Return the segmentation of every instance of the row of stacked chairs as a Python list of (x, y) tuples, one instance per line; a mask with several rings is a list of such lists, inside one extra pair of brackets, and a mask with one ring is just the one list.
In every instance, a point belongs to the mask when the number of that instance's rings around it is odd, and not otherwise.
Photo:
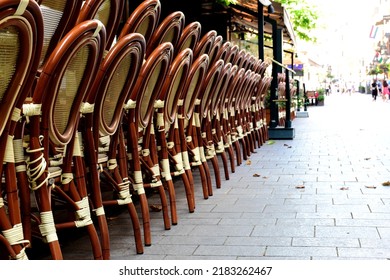
[[(29, 248), (34, 237), (42, 238), (49, 250), (52, 259), (63, 259), (58, 232), (62, 230), (82, 228), (89, 235), (93, 259), (110, 259), (110, 235), (105, 211), (109, 206), (128, 210), (135, 242), (135, 252), (142, 255), (145, 246), (152, 245), (148, 193), (158, 194), (161, 203), (163, 224), (165, 230), (178, 223), (175, 188), (184, 186), (189, 213), (195, 211), (195, 188), (193, 172), (199, 172), (204, 199), (213, 195), (213, 187), (221, 188), (220, 161), (226, 177), (268, 139), (263, 100), (272, 78), (264, 75), (269, 63), (260, 60), (220, 36), (213, 29), (202, 34), (200, 22), (185, 23), (184, 13), (177, 11), (161, 19), (161, 3), (157, 0), (144, 0), (130, 15), (125, 23), (120, 27), (125, 1), (115, 0), (58, 1), (54, 0), (5, 0), (0, 2), (0, 149), (2, 182), (0, 188), (0, 254), (10, 259), (29, 259)], [(214, 172), (215, 180), (210, 179)]]

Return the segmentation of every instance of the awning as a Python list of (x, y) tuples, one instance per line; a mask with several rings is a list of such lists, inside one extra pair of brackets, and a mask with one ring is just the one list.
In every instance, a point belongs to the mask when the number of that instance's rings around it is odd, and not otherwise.
[[(258, 30), (258, 0), (237, 0), (237, 4), (230, 5), (231, 17), (231, 27), (234, 29), (231, 31), (244, 32), (249, 32), (257, 34)], [(267, 7), (263, 7), (263, 12), (264, 18), (269, 18), (277, 22), (278, 27), (283, 29), (283, 42), (294, 46), (296, 42), (295, 34), (288, 14), (286, 9), (280, 4), (275, 2), (272, 2), (275, 11), (270, 14)], [(272, 34), (272, 26), (269, 24), (265, 24), (264, 29), (264, 34)]]

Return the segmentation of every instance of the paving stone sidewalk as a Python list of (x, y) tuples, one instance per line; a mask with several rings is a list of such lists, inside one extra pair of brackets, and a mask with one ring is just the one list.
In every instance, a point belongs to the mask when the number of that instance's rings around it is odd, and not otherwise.
[[(179, 222), (169, 230), (164, 230), (161, 212), (152, 212), (152, 246), (146, 247), (143, 255), (135, 254), (131, 225), (125, 212), (109, 222), (111, 233), (112, 259), (124, 260), (221, 259), (315, 260), (362, 259), (390, 259), (390, 188), (381, 184), (390, 180), (390, 104), (379, 99), (374, 103), (368, 94), (354, 93), (350, 95), (335, 94), (326, 97), (325, 106), (308, 106), (309, 118), (296, 118), (292, 124), (295, 130), (295, 138), (291, 140), (277, 140), (264, 145), (250, 156), (251, 165), (244, 162), (231, 174), (229, 180), (222, 179), (222, 187), (214, 190), (214, 195), (207, 200), (203, 199), (200, 181), (195, 171), (196, 187), (196, 209), (194, 213), (188, 213), (184, 191), (180, 184), (176, 183)], [(82, 237), (64, 248), (64, 259), (91, 259), (88, 240)]]

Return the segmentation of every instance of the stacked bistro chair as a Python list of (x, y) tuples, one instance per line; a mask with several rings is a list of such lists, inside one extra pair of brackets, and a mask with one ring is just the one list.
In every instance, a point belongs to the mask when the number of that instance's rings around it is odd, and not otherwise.
[(218, 189), (221, 185), (217, 155), (221, 156), (224, 168), (225, 174), (225, 179), (228, 180), (229, 178), (229, 173), (226, 153), (224, 140), (222, 134), (221, 126), (220, 105), (225, 96), (226, 91), (229, 80), (231, 77), (231, 71), (232, 65), (229, 61), (228, 58), (231, 52), (232, 44), (228, 41), (223, 43), (218, 51), (214, 56), (214, 60), (223, 60), (225, 64), (219, 81), (215, 91), (214, 91), (210, 105), (211, 107), (209, 112), (210, 116), (204, 120), (211, 122), (210, 124), (212, 129), (209, 129), (208, 133), (212, 135), (209, 136), (209, 141), (213, 141), (216, 149), (209, 150), (209, 157), (211, 157), (216, 178), (217, 185)]
[(262, 144), (264, 144), (268, 138), (267, 133), (266, 124), (264, 118), (264, 106), (263, 102), (266, 94), (266, 92), (269, 87), (273, 77), (268, 77), (264, 76), (264, 73), (269, 64), (260, 60), (256, 67), (254, 71), (260, 75), (261, 81), (257, 84), (257, 88), (255, 93), (252, 97), (252, 108), (253, 124), (255, 136), (254, 137), (257, 142), (257, 148), (260, 148)]
[[(211, 99), (212, 95), (216, 89), (224, 67), (224, 63), (223, 60), (217, 60), (214, 64), (210, 66), (201, 89), (199, 96), (200, 101), (196, 104), (193, 115), (196, 129), (197, 130), (193, 131), (198, 140), (199, 149), (200, 157), (203, 167), (204, 166), (208, 169), (208, 160), (215, 159), (214, 148), (214, 144), (207, 131), (209, 128), (209, 118)], [(212, 196), (213, 192), (210, 174), (207, 174), (208, 190), (208, 196)], [(220, 183), (218, 180), (220, 175), (216, 171), (216, 186), (220, 188)]]
[(157, 136), (156, 142), (158, 146), (161, 174), (169, 194), (171, 211), (171, 216), (172, 224), (176, 225), (178, 221), (176, 206), (176, 195), (172, 176), (180, 176), (184, 184), (189, 212), (194, 212), (194, 197), (193, 190), (184, 168), (185, 166), (180, 143), (180, 137), (176, 132), (178, 128), (178, 124), (177, 109), (180, 96), (186, 82), (192, 63), (192, 53), (191, 49), (187, 48), (176, 55), (168, 72), (167, 77), (158, 100), (155, 104), (159, 104), (156, 107), (155, 124)]
[(206, 54), (202, 54), (192, 63), (191, 68), (188, 74), (187, 80), (181, 93), (179, 98), (177, 112), (177, 118), (178, 126), (174, 128), (173, 134), (176, 135), (176, 139), (180, 138), (180, 142), (184, 167), (189, 179), (192, 192), (193, 201), (193, 205), (195, 208), (195, 188), (192, 173), (192, 167), (195, 162), (199, 169), (201, 176), (203, 194), (204, 198), (208, 198), (209, 194), (208, 184), (206, 174), (201, 161), (197, 135), (196, 132), (197, 127), (195, 123), (194, 112), (195, 107), (199, 100), (199, 95), (209, 67), (209, 56)]
[[(28, 224), (22, 215), (25, 208), (26, 196), (28, 189), (18, 190), (16, 175), (20, 171), (17, 165), (18, 160), (23, 157), (23, 153), (14, 140), (15, 127), (20, 118), (20, 109), (18, 105), (26, 98), (33, 83), (36, 72), (39, 66), (40, 55), (43, 44), (43, 19), (39, 7), (35, 1), (8, 0), (0, 2), (0, 73), (0, 110), (1, 114), (0, 123), (0, 172), (3, 182), (0, 187), (0, 247), (2, 252), (0, 256), (12, 259), (28, 259), (25, 249), (30, 245), (31, 239), (26, 234), (25, 228)], [(19, 202), (18, 191), (22, 198)]]
[[(182, 106), (183, 99), (181, 99), (182, 93), (180, 92), (181, 88), (178, 87), (176, 91), (176, 98), (173, 107), (172, 113), (171, 113), (166, 112), (168, 118), (166, 122), (171, 125), (166, 137), (169, 139), (171, 144), (174, 139), (176, 143), (180, 143), (180, 145), (170, 145), (169, 150), (170, 148), (169, 154), (174, 164), (174, 172), (171, 172), (173, 176), (177, 175), (182, 177), (182, 180), (187, 191), (189, 186), (191, 190), (191, 194), (187, 194), (188, 207), (190, 212), (194, 211), (195, 204), (194, 195), (194, 188), (192, 171), (187, 149), (187, 145), (185, 139), (183, 138), (184, 134), (178, 134), (179, 125), (182, 124), (183, 117), (174, 118), (172, 114), (177, 112), (175, 106)], [(193, 61), (193, 51), (199, 40), (201, 32), (201, 26), (199, 22), (192, 22), (185, 27), (174, 50), (175, 56), (185, 50), (190, 49), (191, 51), (191, 61)], [(181, 141), (177, 140), (181, 137)], [(192, 204), (190, 201), (192, 196)], [(172, 126), (175, 121), (177, 122)], [(182, 172), (184, 167), (184, 173)]]
[(167, 42), (159, 45), (150, 55), (143, 64), (138, 78), (135, 85), (130, 94), (126, 103), (126, 109), (123, 123), (128, 156), (129, 172), (134, 181), (133, 187), (140, 200), (144, 232), (144, 240), (145, 246), (151, 246), (151, 241), (150, 220), (149, 207), (145, 191), (145, 188), (153, 187), (160, 194), (165, 228), (170, 229), (170, 220), (168, 210), (166, 194), (159, 175), (158, 165), (153, 165), (156, 159), (152, 158), (156, 153), (149, 150), (151, 139), (144, 134), (151, 135), (152, 131), (148, 129), (152, 120), (156, 100), (157, 100), (169, 69), (172, 60), (173, 52), (173, 47), (171, 43)]
[[(187, 143), (189, 155), (190, 166), (198, 168), (201, 178), (203, 193), (204, 198), (207, 199), (212, 193), (211, 184), (212, 186), (210, 171), (206, 159), (204, 152), (204, 148), (201, 140), (199, 143), (198, 136), (200, 129), (200, 122), (199, 113), (195, 112), (195, 107), (199, 107), (201, 99), (202, 86), (205, 81), (199, 85), (201, 87), (194, 100), (195, 103), (193, 104), (194, 108), (191, 108), (191, 118), (186, 122), (189, 127), (186, 132), (189, 140), (190, 138), (193, 142), (189, 141)], [(193, 50), (194, 60), (205, 55), (209, 57), (208, 61), (208, 65), (207, 70), (210, 66), (210, 55), (215, 41), (218, 33), (214, 30), (210, 30), (203, 35), (198, 41)], [(192, 176), (189, 177), (191, 186), (193, 186), (193, 181)]]
[[(188, 199), (189, 212), (193, 212), (195, 206), (194, 193), (194, 188), (193, 177), (190, 160), (189, 159), (187, 144), (184, 136), (184, 132), (178, 136), (172, 136), (178, 132), (180, 124), (184, 128), (183, 122), (184, 118), (183, 114), (178, 114), (177, 121), (177, 128), (176, 125), (172, 128), (168, 132), (170, 139), (175, 139), (180, 138), (180, 146), (171, 147), (172, 156), (178, 157), (178, 160), (173, 160), (177, 163), (180, 159), (176, 152), (180, 152), (182, 156), (182, 162), (184, 170), (185, 176), (182, 172), (178, 172), (182, 179), (186, 189), (187, 189), (189, 185), (192, 192), (190, 196), (187, 195), (187, 199), (188, 198), (192, 197), (193, 202), (191, 204)], [(192, 52), (191, 56), (192, 56), (191, 60), (193, 61), (193, 51), (199, 40), (201, 32), (201, 26), (199, 22), (190, 22), (183, 30), (178, 43), (175, 49), (175, 56), (185, 50), (189, 48)], [(182, 106), (183, 101), (182, 97), (183, 93), (179, 91), (176, 94), (178, 99), (174, 101), (176, 106)], [(168, 113), (168, 123), (173, 124), (174, 118), (170, 117)]]
[(241, 116), (240, 103), (239, 101), (245, 92), (246, 87), (248, 80), (248, 71), (243, 67), (245, 58), (244, 60), (242, 53), (237, 56), (236, 64), (240, 68), (232, 82), (232, 89), (230, 93), (230, 97), (227, 105), (228, 109), (228, 116), (230, 127), (230, 135), (232, 143), (236, 153), (236, 159), (237, 165), (241, 165), (243, 159), (246, 160), (247, 159), (246, 146), (242, 130)]
[(279, 115), (278, 124), (280, 126), (284, 126), (285, 124), (285, 119), (286, 115), (285, 109), (281, 106), (286, 98), (286, 90), (285, 73), (278, 73), (277, 77), (278, 83), (278, 100), (280, 100), (282, 104), (278, 104), (278, 117)]
[[(129, 213), (133, 228), (137, 253), (143, 253), (143, 247), (140, 226), (137, 212), (131, 197), (131, 181), (128, 175), (126, 152), (120, 140), (124, 136), (121, 124), (124, 111), (124, 106), (140, 72), (144, 57), (145, 49), (145, 41), (142, 35), (133, 33), (123, 37), (109, 50), (102, 63), (97, 76), (86, 99), (81, 125), (81, 129), (86, 161), (90, 167), (88, 173), (91, 192), (99, 196), (100, 193), (104, 194), (113, 191), (115, 195), (105, 196), (102, 200), (105, 207), (122, 205), (122, 207), (126, 207)], [(106, 231), (102, 238), (102, 244), (104, 256), (108, 260), (110, 247), (109, 236)], [(104, 216), (98, 215), (100, 225), (105, 227)], [(101, 184), (102, 180), (106, 184)]]
[[(235, 171), (235, 160), (236, 160), (231, 138), (231, 130), (228, 115), (228, 103), (231, 93), (234, 89), (233, 84), (238, 81), (235, 78), (239, 69), (237, 65), (234, 65), (229, 62), (231, 65), (224, 91), (224, 96), (220, 97), (219, 104), (217, 111), (215, 115), (215, 122), (219, 123), (219, 126), (216, 127), (218, 134), (216, 139), (220, 141), (216, 144), (220, 146), (220, 151), (222, 148), (222, 143), (226, 152), (229, 156), (230, 164), (230, 169), (233, 174)], [(226, 165), (224, 167), (227, 171), (227, 163), (223, 163)], [(226, 179), (229, 179), (228, 174), (225, 174)]]
[[(236, 97), (236, 94), (240, 92), (242, 85), (244, 81), (245, 68), (239, 68), (238, 64), (233, 64), (237, 67), (232, 68), (231, 72), (232, 76), (230, 80), (226, 94), (225, 102), (223, 105), (224, 115), (223, 119), (224, 123), (223, 127), (224, 129), (224, 134), (226, 138), (226, 141), (230, 148), (230, 154), (235, 152), (235, 158), (237, 166), (241, 165), (242, 161), (240, 145), (236, 136), (236, 129), (234, 125), (235, 110), (234, 109), (234, 101)], [(232, 169), (233, 171), (235, 167), (234, 159), (231, 163)], [(231, 162), (233, 158), (232, 155)]]
[[(163, 168), (160, 172), (160, 166), (155, 131), (155, 125), (154, 118), (151, 118), (151, 121), (144, 127), (142, 137), (140, 140), (142, 148), (141, 153), (142, 153), (141, 158), (144, 174), (148, 173), (148, 177), (152, 179), (147, 186), (154, 187), (158, 186), (159, 188), (163, 189), (163, 183), (167, 181), (167, 186), (171, 204), (171, 218), (173, 218), (172, 223), (177, 225), (177, 219), (174, 194), (172, 181), (169, 175), (165, 177), (170, 171), (164, 163)], [(164, 43), (169, 42), (174, 50), (180, 38), (185, 22), (184, 14), (181, 12), (173, 12), (161, 21), (152, 35), (146, 49), (146, 60), (153, 51), (160, 45)], [(170, 87), (169, 84), (172, 80), (173, 83), (185, 79), (184, 72), (180, 71), (185, 65), (178, 65), (182, 62), (177, 62), (171, 66), (165, 82), (165, 87)], [(154, 110), (161, 110), (166, 106), (165, 102), (166, 92), (161, 93), (161, 89), (156, 96), (156, 101), (154, 104)], [(183, 169), (181, 160), (178, 160), (176, 167), (178, 172), (184, 176), (186, 176)], [(165, 224), (165, 228), (169, 230), (170, 226), (168, 223), (167, 215), (164, 215)], [(188, 178), (183, 178), (188, 191), (189, 187)], [(179, 72), (180, 76), (178, 77), (172, 77)], [(169, 180), (163, 181), (164, 177)], [(172, 54), (172, 61), (174, 58), (174, 54)], [(163, 211), (165, 211), (165, 207), (163, 205)], [(186, 57), (184, 61), (188, 60)]]
[[(25, 133), (28, 140), (26, 151), (27, 159), (27, 173), (30, 183), (30, 187), (34, 192), (37, 203), (38, 214), (35, 218), (42, 238), (47, 242), (53, 259), (63, 259), (62, 253), (58, 241), (58, 231), (64, 229), (86, 228), (90, 238), (94, 259), (103, 259), (102, 250), (97, 231), (92, 220), (85, 173), (80, 146), (77, 129), (79, 121), (81, 105), (94, 79), (103, 56), (106, 40), (105, 28), (99, 20), (89, 20), (77, 25), (66, 34), (50, 55), (42, 69), (33, 91), (31, 99), (23, 105), (23, 114), (29, 121)], [(59, 215), (64, 207), (67, 215)]]
[[(54, 49), (61, 38), (74, 26), (78, 12), (83, 2), (79, 0), (69, 1), (66, 5), (64, 1), (52, 0), (41, 0), (37, 1), (43, 18), (43, 42), (41, 51), (39, 51), (40, 59), (39, 66), (34, 75), (37, 79), (40, 75), (42, 66), (44, 65), (49, 55)], [(22, 214), (24, 235), (27, 240), (32, 240), (31, 219), (31, 197), (29, 189), (29, 185), (26, 172), (25, 173), (26, 166), (24, 158), (20, 152), (20, 156), (15, 159), (15, 163), (17, 172), (17, 179), (20, 191), (21, 209)], [(23, 129), (25, 122), (20, 120), (12, 121), (12, 127), (15, 147), (18, 151), (23, 151)], [(16, 104), (16, 108), (21, 111), (25, 98), (20, 98)], [(31, 92), (29, 87), (28, 99)], [(36, 42), (39, 46), (39, 41)]]
[[(170, 59), (168, 63), (164, 63), (165, 59), (157, 58), (156, 50), (163, 45), (167, 48), (171, 46), (173, 52), (176, 45), (179, 41), (184, 24), (184, 14), (180, 12), (176, 12), (169, 15), (157, 25), (154, 31), (149, 37), (146, 47), (145, 58), (147, 62), (153, 53), (152, 62), (147, 65), (143, 73), (145, 77), (143, 80), (139, 79), (132, 97), (132, 100), (138, 99), (135, 111), (141, 110), (137, 107), (141, 106), (142, 115), (145, 115), (145, 122), (142, 117), (137, 128), (139, 134), (137, 137), (140, 148), (139, 154), (135, 155), (135, 151), (134, 134), (129, 131), (129, 136), (127, 145), (129, 153), (129, 160), (130, 172), (133, 174), (136, 185), (143, 185), (141, 192), (144, 192), (144, 188), (152, 188), (159, 191), (161, 199), (164, 222), (165, 229), (170, 229), (171, 221), (168, 211), (166, 193), (165, 195), (163, 176), (167, 176), (169, 172), (164, 164), (164, 170), (160, 170), (157, 142), (154, 124), (153, 111), (164, 107), (164, 102), (159, 97), (164, 79), (164, 75), (168, 74), (169, 66), (174, 56), (166, 50), (161, 53)], [(148, 204), (146, 199), (142, 199), (141, 203), (143, 211), (143, 217), (145, 240), (145, 245), (150, 245), (151, 241), (148, 208)], [(176, 225), (177, 219), (173, 186), (169, 176), (167, 186), (171, 203), (172, 223)], [(159, 6), (155, 4), (155, 11), (158, 11)], [(125, 29), (130, 30), (130, 23)], [(187, 183), (187, 190), (191, 187)], [(144, 103), (150, 99), (150, 103)], [(130, 108), (129, 113), (133, 112)], [(140, 164), (136, 162), (140, 160)]]

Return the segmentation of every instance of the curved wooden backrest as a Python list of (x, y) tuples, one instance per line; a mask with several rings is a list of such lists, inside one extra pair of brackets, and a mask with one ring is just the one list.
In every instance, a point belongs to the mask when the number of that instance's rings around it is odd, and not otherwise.
[(258, 63), (258, 67), (257, 65), (256, 72), (258, 73), (262, 76), (264, 76), (264, 74), (266, 70), (269, 66), (269, 63), (268, 63), (264, 61), (259, 60)]
[(5, 0), (0, 3), (0, 100), (0, 135), (2, 134), (13, 110), (17, 103), (23, 103), (26, 96), (31, 87), (37, 70), (43, 43), (43, 21), (41, 12), (36, 2), (32, 1), (22, 2), (18, 0)]
[(178, 107), (178, 102), (180, 98), (183, 88), (187, 80), (188, 75), (192, 62), (193, 56), (192, 49), (186, 48), (176, 56), (171, 65), (164, 84), (159, 99), (164, 100), (164, 113), (165, 121), (171, 124), (174, 122), (176, 115)]
[(210, 63), (211, 65), (218, 60), (217, 56), (219, 52), (222, 47), (223, 42), (223, 38), (221, 35), (217, 35), (214, 40), (213, 45), (209, 53), (210, 61)]
[(93, 80), (96, 76), (97, 71), (102, 59), (106, 39), (104, 26), (99, 20), (88, 20), (77, 25), (65, 36), (53, 51), (43, 69), (40, 77), (38, 80), (33, 96), (33, 103), (38, 104), (42, 104), (42, 127), (44, 131), (49, 131), (50, 140), (56, 145), (66, 145), (71, 140), (79, 118), (81, 103), (84, 99)]
[(247, 70), (245, 66), (246, 66), (246, 60), (248, 56), (249, 55), (247, 51), (243, 49), (241, 49), (236, 56), (234, 62), (233, 60), (233, 64), (239, 65), (237, 66), (240, 68), (245, 68)]
[(199, 41), (201, 32), (201, 25), (199, 22), (195, 21), (196, 22), (192, 22), (186, 26), (183, 30), (180, 38), (175, 49), (175, 54), (179, 53), (183, 50), (189, 47), (192, 51), (196, 48), (195, 47)]
[(123, 12), (124, 0), (86, 0), (83, 5), (77, 20), (77, 24), (87, 20), (93, 19), (97, 19), (101, 21), (104, 25), (106, 29), (106, 36), (107, 42), (106, 49), (110, 49), (112, 43), (116, 34)]
[(203, 54), (207, 54), (209, 55), (212, 48), (214, 44), (215, 39), (217, 36), (217, 32), (214, 30), (210, 30), (212, 31), (209, 31), (205, 34), (203, 36), (200, 40), (196, 46), (194, 50), (194, 57), (198, 57), (202, 55)]
[(247, 96), (244, 102), (245, 102), (244, 108), (250, 108), (254, 101), (256, 101), (258, 88), (260, 86), (261, 82), (261, 76), (257, 73), (253, 71), (252, 70), (252, 75), (251, 84), (250, 88), (249, 88)]
[(231, 63), (227, 63), (227, 65), (229, 64), (231, 65), (229, 73), (229, 76), (227, 77), (226, 86), (222, 96), (220, 98), (221, 100), (219, 104), (219, 110), (220, 112), (224, 112), (225, 109), (227, 109), (230, 99), (233, 98), (232, 89), (232, 85), (234, 81), (234, 79), (237, 74), (238, 70), (239, 70), (237, 65), (232, 65)]
[(187, 81), (182, 92), (180, 99), (183, 100), (183, 105), (179, 107), (180, 113), (188, 120), (190, 119), (194, 110), (195, 104), (207, 73), (209, 65), (209, 58), (207, 54), (203, 54), (196, 59), (193, 63), (191, 67), (190, 71), (188, 75)]
[(210, 68), (208, 72), (200, 92), (200, 97), (201, 101), (200, 108), (200, 113), (203, 118), (207, 117), (208, 112), (210, 108), (211, 100), (212, 93), (214, 92), (220, 78), (224, 65), (224, 61), (223, 60), (219, 60), (213, 64)]
[(229, 62), (233, 64), (234, 64), (234, 61), (236, 57), (237, 56), (239, 51), (239, 47), (236, 45), (232, 45), (230, 49), (230, 51), (227, 56), (225, 60), (227, 64)]
[(225, 64), (222, 70), (216, 87), (212, 94), (211, 98), (211, 102), (210, 106), (211, 114), (216, 115), (217, 113), (221, 113), (220, 108), (221, 110), (221, 105), (224, 100), (226, 92), (227, 87), (229, 83), (229, 78), (231, 77), (230, 72), (231, 72), (232, 64), (230, 63), (225, 63)]
[(57, 45), (60, 40), (64, 37), (66, 33), (74, 27), (83, 2), (83, 0), (70, 0), (66, 1), (60, 0), (38, 0), (42, 13), (44, 21), (44, 44), (41, 56), (41, 66), (44, 64), (48, 57)]
[(244, 82), (242, 90), (240, 94), (236, 99), (236, 109), (239, 110), (244, 110), (251, 102), (251, 96), (253, 88), (254, 82), (254, 77), (255, 73), (251, 70), (247, 70), (244, 76), (245, 78), (245, 82)]
[(149, 41), (159, 21), (161, 13), (161, 5), (159, 0), (146, 0), (139, 5), (131, 14), (122, 28), (121, 33), (120, 31), (119, 39), (124, 36), (130, 33), (139, 33), (143, 35), (147, 44)]
[(147, 46), (146, 57), (150, 55), (158, 45), (164, 42), (170, 42), (173, 46), (175, 48), (180, 38), (183, 29), (185, 25), (185, 17), (183, 13), (179, 11), (170, 14), (158, 25), (151, 38)]
[(253, 71), (260, 74), (259, 72), (260, 72), (262, 62), (264, 62), (260, 59), (257, 59), (255, 62), (253, 69)]
[(251, 54), (250, 56), (249, 54), (248, 61), (248, 69), (254, 71), (254, 70), (256, 66), (256, 62), (257, 64), (258, 59), (257, 59)]
[(124, 105), (138, 77), (143, 62), (146, 45), (144, 38), (141, 34), (135, 33), (131, 33), (121, 38), (110, 50), (105, 57), (101, 65), (93, 85), (90, 91), (90, 95), (87, 99), (88, 103), (95, 104), (94, 109), (94, 131), (96, 139), (101, 135), (112, 135), (117, 131), (123, 111)]
[(252, 56), (249, 52), (245, 52), (244, 56), (243, 57), (241, 67), (242, 67), (247, 70), (250, 70), (251, 62), (251, 56)]
[(171, 43), (167, 42), (161, 44), (151, 53), (149, 57), (144, 63), (142, 67), (137, 81), (130, 95), (130, 100), (136, 101), (135, 116), (135, 120), (140, 127), (145, 127), (149, 124), (151, 119), (155, 101), (157, 100), (166, 77), (172, 59), (173, 51), (173, 47)]
[(244, 77), (245, 73), (245, 69), (243, 68), (238, 68), (238, 71), (234, 74), (233, 79), (231, 83), (228, 88), (229, 96), (227, 103), (227, 107), (229, 111), (235, 108), (235, 106), (236, 100), (241, 92), (243, 85), (245, 81)]

